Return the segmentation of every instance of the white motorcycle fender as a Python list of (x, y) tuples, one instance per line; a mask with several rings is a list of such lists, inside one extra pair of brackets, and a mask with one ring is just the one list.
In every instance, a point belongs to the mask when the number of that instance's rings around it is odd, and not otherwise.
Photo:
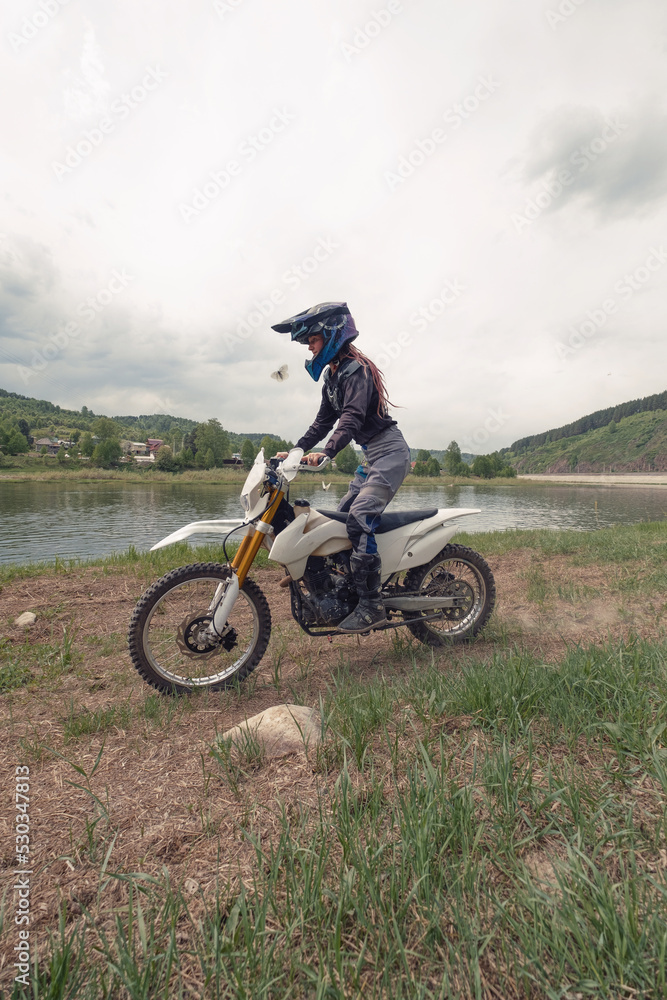
[[(235, 526), (239, 527), (244, 523), (239, 519), (234, 520), (216, 520), (193, 522), (172, 533), (151, 547), (151, 552), (183, 540), (196, 534), (228, 534)], [(254, 530), (254, 526), (248, 525), (242, 534), (247, 534), (249, 529)]]
[(398, 572), (428, 563), (450, 540), (459, 529), (458, 525), (453, 523), (457, 518), (480, 513), (480, 509), (453, 509), (439, 509), (437, 514), (424, 520), (407, 526), (411, 530), (406, 543), (404, 535), (398, 542), (403, 544), (402, 552), (393, 551), (385, 557), (379, 541), (385, 538), (389, 539), (398, 532), (390, 532), (385, 535), (376, 536), (378, 541), (378, 550), (383, 560), (387, 559), (387, 570), (393, 562), (392, 572)]

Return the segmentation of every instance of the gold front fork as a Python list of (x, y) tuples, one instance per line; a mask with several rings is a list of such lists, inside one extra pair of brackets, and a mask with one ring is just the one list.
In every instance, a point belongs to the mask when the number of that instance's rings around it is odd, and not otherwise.
[[(255, 558), (265, 536), (266, 532), (256, 529), (253, 535), (248, 534), (243, 539), (231, 564), (232, 568), (236, 573), (241, 588), (246, 576)], [(271, 524), (274, 515), (284, 495), (281, 491), (276, 490), (271, 499), (269, 506), (260, 519), (260, 523)]]

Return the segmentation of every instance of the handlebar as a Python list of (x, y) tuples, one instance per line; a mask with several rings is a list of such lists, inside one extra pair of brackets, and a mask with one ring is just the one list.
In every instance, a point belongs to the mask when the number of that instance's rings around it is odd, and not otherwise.
[[(280, 458), (276, 456), (269, 460), (269, 464), (278, 471), (280, 469), (287, 482), (291, 482), (294, 478), (300, 468), (309, 468), (313, 471), (322, 469), (330, 460), (326, 456), (315, 466), (309, 466), (301, 448), (293, 448), (288, 454), (286, 458)], [(272, 465), (274, 461), (278, 462), (277, 466)]]
[[(331, 461), (328, 457), (323, 458), (318, 464), (317, 466), (310, 466), (307, 460), (307, 455), (300, 459), (300, 465), (304, 467), (317, 468), (317, 469), (322, 468)], [(284, 459), (276, 457), (268, 459), (267, 463), (272, 469), (277, 470), (282, 463)]]

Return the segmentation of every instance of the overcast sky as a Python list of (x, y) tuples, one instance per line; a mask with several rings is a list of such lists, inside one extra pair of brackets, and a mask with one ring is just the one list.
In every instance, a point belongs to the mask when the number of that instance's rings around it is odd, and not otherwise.
[[(194, 0), (116, 0), (16, 0), (2, 12), (0, 192), (0, 387), (108, 415), (166, 412), (202, 420), (215, 416), (230, 430), (300, 436), (315, 415), (321, 390), (303, 370), (305, 351), (269, 326), (320, 301), (347, 301), (360, 331), (358, 345), (383, 367), (399, 424), (414, 447), (442, 448), (455, 438), (466, 451), (487, 452), (604, 406), (665, 390), (667, 363), (667, 7), (663, 0), (379, 0), (375, 3), (346, 0)], [(290, 379), (279, 384), (269, 374), (287, 363)]]

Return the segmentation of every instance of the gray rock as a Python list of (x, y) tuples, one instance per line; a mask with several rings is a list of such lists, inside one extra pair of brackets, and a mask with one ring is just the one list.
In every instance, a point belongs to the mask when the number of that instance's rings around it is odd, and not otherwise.
[(270, 708), (246, 720), (241, 724), (229, 730), (222, 735), (223, 740), (229, 741), (242, 747), (249, 733), (262, 743), (267, 757), (279, 757), (320, 743), (321, 727), (319, 712), (315, 709), (297, 705), (279, 705)]
[(32, 612), (26, 611), (14, 620), (16, 625), (22, 627), (29, 627), (35, 624), (37, 618), (36, 614)]

